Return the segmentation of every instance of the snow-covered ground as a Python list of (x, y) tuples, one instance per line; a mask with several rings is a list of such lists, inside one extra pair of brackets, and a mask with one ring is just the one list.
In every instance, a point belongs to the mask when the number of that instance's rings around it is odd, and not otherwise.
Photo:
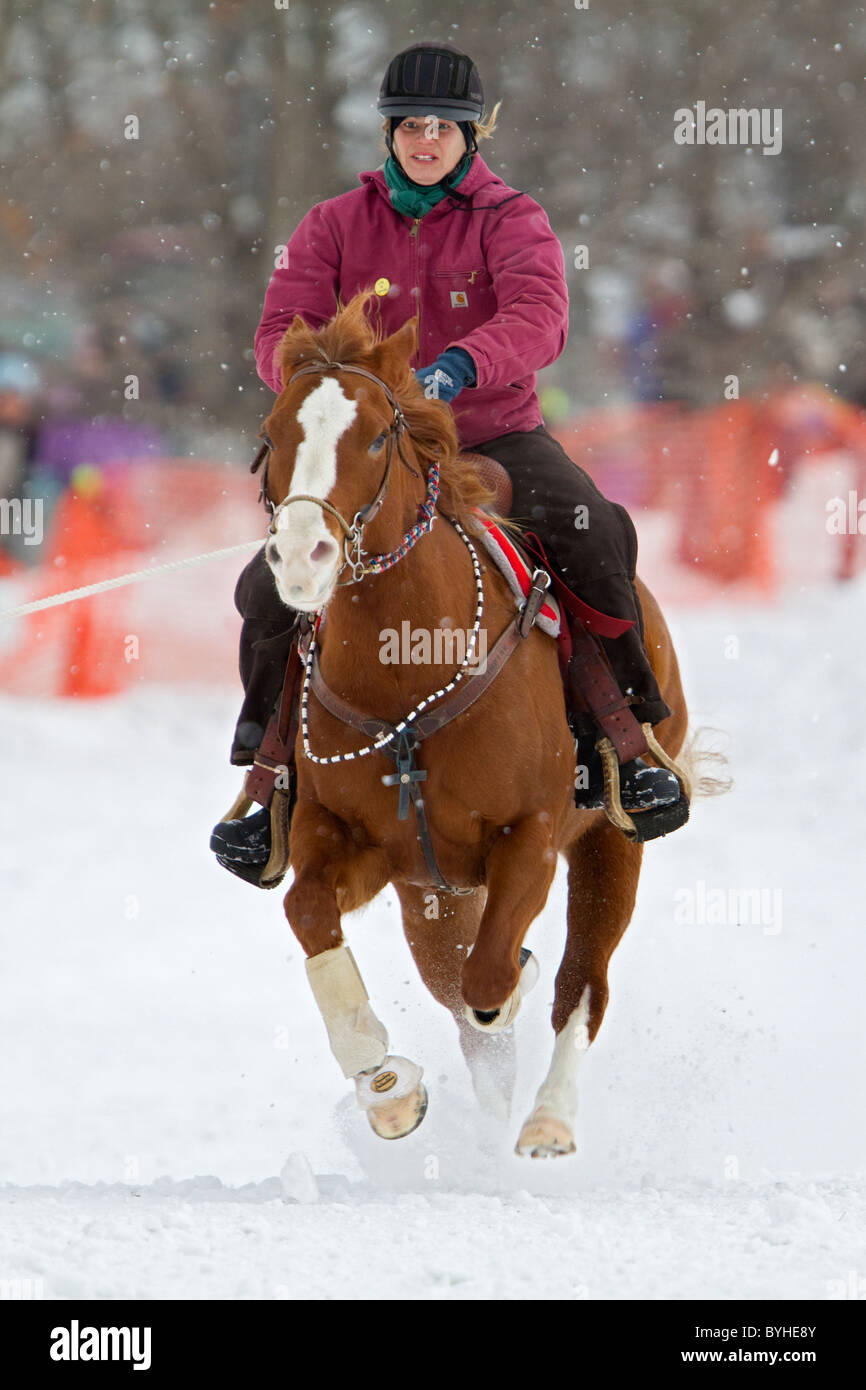
[(519, 1071), (515, 1109), (507, 1125), (480, 1116), (450, 1020), (423, 990), (404, 942), (392, 891), (348, 922), (348, 936), (394, 1048), (424, 1065), (431, 1106), (421, 1129), (395, 1145), (374, 1138), (331, 1054), (277, 893), (261, 893), (224, 874), (207, 851), (209, 828), (235, 797), (240, 775), (226, 761), (237, 699), (149, 687), (93, 703), (0, 699), (2, 944), (0, 1031), (0, 1282), (50, 1298), (780, 1298), (866, 1295), (866, 1172), (863, 1159), (864, 767), (862, 712), (866, 586), (795, 592), (783, 606), (708, 607), (672, 615), (694, 722), (726, 731), (735, 791), (695, 806), (689, 828), (647, 849), (635, 918), (613, 961), (608, 1018), (583, 1070), (577, 1156), (545, 1164), (515, 1157), (512, 1145), (549, 1059), (552, 983), (564, 939), (564, 875), (528, 936), (543, 973), (517, 1024)]

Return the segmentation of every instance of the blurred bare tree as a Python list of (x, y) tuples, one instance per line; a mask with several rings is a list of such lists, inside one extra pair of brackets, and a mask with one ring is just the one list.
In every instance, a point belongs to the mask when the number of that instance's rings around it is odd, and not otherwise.
[[(719, 401), (725, 376), (737, 374), (743, 394), (759, 392), (781, 378), (807, 375), (866, 404), (863, 247), (866, 165), (861, 89), (866, 55), (866, 20), (860, 0), (733, 0), (724, 8), (705, 0), (615, 0), (586, 7), (513, 0), (442, 10), (384, 0), (335, 5), (293, 0), (286, 7), (218, 0), (206, 7), (187, 0), (25, 0), (0, 12), (1, 288), (0, 349), (27, 350), (52, 374), (77, 376), (92, 414), (116, 412), (193, 431), (217, 423), (254, 431), (270, 395), (254, 373), (252, 341), (274, 256), (311, 205), (354, 186), (359, 172), (383, 162), (375, 99), (391, 54), (419, 39), (446, 37), (463, 46), (479, 64), (490, 105), (501, 97), (500, 128), (481, 153), (496, 172), (543, 203), (564, 246), (572, 301), (570, 348), (546, 375), (578, 407), (634, 396)], [(781, 108), (784, 144), (775, 157), (755, 148), (676, 145), (673, 113), (698, 101), (724, 108)], [(142, 380), (140, 400), (124, 401), (123, 381), (132, 372)], [(585, 246), (588, 264), (578, 269), (574, 248)]]

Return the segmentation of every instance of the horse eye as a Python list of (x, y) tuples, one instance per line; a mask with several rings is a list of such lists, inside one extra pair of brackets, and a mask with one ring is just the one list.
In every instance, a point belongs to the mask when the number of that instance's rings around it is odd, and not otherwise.
[(369, 452), (374, 453), (380, 450), (384, 443), (387, 435), (387, 431), (382, 431), (378, 437), (373, 441), (369, 447)]

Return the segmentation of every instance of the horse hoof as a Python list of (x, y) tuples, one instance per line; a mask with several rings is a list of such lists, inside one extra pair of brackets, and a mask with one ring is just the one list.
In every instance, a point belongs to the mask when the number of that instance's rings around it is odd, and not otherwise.
[(397, 1139), (407, 1136), (420, 1126), (425, 1116), (428, 1105), (428, 1095), (424, 1084), (420, 1083), (409, 1095), (367, 1110), (368, 1120), (375, 1133), (381, 1138), (389, 1140)]
[(385, 1139), (398, 1139), (412, 1133), (421, 1123), (426, 1113), (428, 1102), (427, 1092), (421, 1081), (423, 1069), (408, 1059), (400, 1056), (387, 1056), (379, 1068), (358, 1074), (355, 1078), (357, 1101), (367, 1113), (370, 1124), (376, 1134)]
[(537, 1109), (524, 1124), (514, 1151), (520, 1156), (529, 1156), (533, 1158), (545, 1158), (568, 1155), (577, 1151), (572, 1132), (568, 1125), (543, 1109)]
[(499, 1009), (487, 1011), (474, 1009), (467, 1005), (464, 1008), (464, 1016), (470, 1024), (479, 1031), (486, 1033), (497, 1033), (503, 1031), (512, 1025), (520, 1009), (523, 997), (531, 991), (539, 977), (539, 968), (536, 958), (528, 948), (522, 947), (520, 951), (521, 973), (518, 984), (513, 993)]
[(520, 1009), (522, 998), (521, 988), (519, 984), (514, 992), (500, 1009), (487, 1011), (473, 1009), (469, 1005), (464, 1006), (464, 1016), (471, 1025), (479, 1031), (485, 1033), (498, 1033), (510, 1027), (514, 1021)]

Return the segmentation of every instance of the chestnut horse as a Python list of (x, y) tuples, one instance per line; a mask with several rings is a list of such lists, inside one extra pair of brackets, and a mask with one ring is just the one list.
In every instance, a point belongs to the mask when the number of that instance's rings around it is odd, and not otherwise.
[[(456, 1020), (477, 1095), (490, 1091), (490, 1033), (508, 1029), (538, 968), (521, 942), (544, 905), (562, 853), (569, 868), (567, 941), (556, 980), (552, 1062), (517, 1141), (518, 1153), (544, 1156), (574, 1152), (577, 1067), (601, 1025), (608, 999), (607, 965), (632, 916), (643, 851), (598, 811), (578, 811), (574, 806), (575, 743), (568, 725), (555, 641), (533, 626), (478, 700), (418, 747), (419, 770), (402, 778), (421, 776), (430, 843), (441, 878), (433, 882), (414, 813), (398, 816), (399, 779), (374, 740), (324, 706), (310, 685), (314, 652), (321, 678), (337, 700), (393, 727), (455, 679), (455, 661), (427, 642), (427, 662), (383, 660), (383, 635), (408, 621), (413, 635), (451, 629), (472, 633), (480, 587), (467, 543), (475, 508), (491, 497), (470, 461), (460, 458), (454, 418), (444, 402), (426, 398), (409, 365), (416, 343), (416, 319), (383, 341), (368, 324), (369, 292), (358, 295), (317, 332), (296, 315), (279, 348), (283, 388), (261, 431), (269, 447), (266, 491), (273, 514), (266, 554), (281, 598), (291, 608), (320, 616), (306, 667), (302, 725), (296, 745), (297, 795), (289, 836), (293, 882), (283, 901), (287, 918), (306, 955), (307, 972), (335, 1054), (376, 1132), (387, 1139), (408, 1134), (420, 1123), (428, 1102), (417, 1064), (388, 1054), (388, 1033), (373, 1012), (356, 963), (343, 938), (342, 920), (393, 882), (401, 904), (405, 934), (424, 984)], [(688, 719), (672, 640), (655, 599), (638, 580), (652, 667), (673, 714), (654, 730), (662, 747), (674, 758), (682, 746)], [(515, 601), (500, 573), (489, 563), (480, 568), (484, 613), (477, 631), (489, 650), (515, 617)], [(431, 465), (438, 465), (441, 488), (434, 525), (417, 526), (423, 508)], [(364, 564), (370, 555), (391, 557), (373, 573)]]

